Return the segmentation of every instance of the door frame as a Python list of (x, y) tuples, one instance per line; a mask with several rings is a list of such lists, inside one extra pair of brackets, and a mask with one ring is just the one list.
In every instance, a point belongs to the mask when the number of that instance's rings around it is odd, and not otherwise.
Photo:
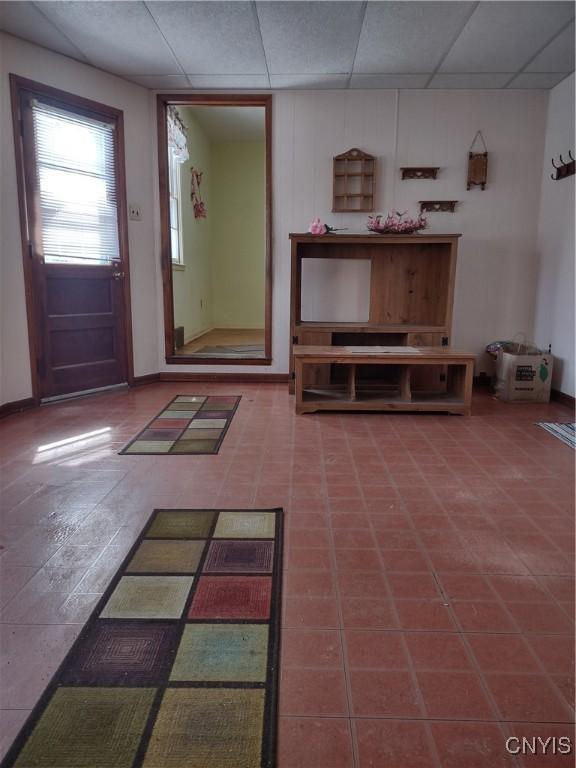
[(115, 126), (114, 136), (116, 157), (115, 174), (117, 197), (119, 249), (124, 277), (122, 281), (123, 301), (123, 314), (125, 345), (124, 351), (128, 385), (134, 384), (133, 344), (131, 306), (125, 161), (124, 126), (123, 111), (95, 101), (11, 73), (9, 74), (16, 167), (16, 173), (24, 278), (25, 295), (28, 331), (32, 393), (36, 405), (40, 404), (41, 396), (38, 370), (41, 345), (39, 329), (40, 318), (34, 295), (33, 270), (34, 244), (40, 236), (41, 225), (33, 210), (35, 201), (28, 198), (37, 190), (32, 185), (33, 161), (24, 153), (22, 123), (22, 98), (25, 93), (39, 96), (57, 103), (64, 107), (87, 115), (112, 121)]
[[(163, 292), (165, 355), (166, 364), (233, 366), (238, 365), (272, 366), (272, 293), (273, 289), (272, 262), (272, 95), (162, 93), (157, 95), (157, 120), (160, 222), (161, 266)], [(174, 309), (170, 231), (170, 218), (168, 194), (168, 154), (167, 117), (169, 105), (180, 106), (244, 106), (263, 107), (265, 111), (265, 276), (264, 332), (265, 349), (263, 358), (202, 358), (197, 355), (175, 355), (174, 350)]]

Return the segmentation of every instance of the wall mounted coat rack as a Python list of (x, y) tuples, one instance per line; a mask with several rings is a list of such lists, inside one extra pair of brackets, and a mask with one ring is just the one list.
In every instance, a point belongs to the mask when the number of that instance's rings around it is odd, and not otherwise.
[(576, 174), (575, 165), (575, 161), (570, 150), (568, 153), (570, 160), (568, 161), (564, 161), (562, 155), (559, 155), (560, 165), (557, 165), (552, 158), (552, 164), (555, 170), (555, 174), (551, 174), (551, 178), (554, 180), (559, 180), (570, 176)]

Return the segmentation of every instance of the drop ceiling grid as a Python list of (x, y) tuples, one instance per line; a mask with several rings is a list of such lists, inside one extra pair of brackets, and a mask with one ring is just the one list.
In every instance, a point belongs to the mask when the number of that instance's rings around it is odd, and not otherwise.
[(153, 89), (222, 89), (505, 88), (551, 88), (574, 69), (574, 4), (570, 2), (435, 2), (235, 2), (173, 2), (169, 0), (144, 2), (88, 2), (84, 0), (51, 0), (40, 2), (0, 2), (0, 29)]

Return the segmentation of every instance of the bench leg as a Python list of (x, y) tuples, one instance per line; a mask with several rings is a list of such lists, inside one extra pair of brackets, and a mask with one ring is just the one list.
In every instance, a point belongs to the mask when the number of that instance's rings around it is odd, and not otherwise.
[(473, 386), (474, 363), (471, 361), (466, 364), (464, 387), (464, 401), (465, 405), (464, 416), (471, 416), (471, 406)]
[(294, 384), (295, 388), (296, 410), (296, 414), (302, 414), (303, 396), (303, 363), (301, 359), (295, 357), (294, 362), (295, 379)]
[(400, 392), (401, 400), (405, 402), (411, 402), (411, 393), (410, 370), (410, 366), (406, 365), (401, 367), (400, 372)]
[(348, 367), (347, 390), (348, 396), (353, 402), (356, 398), (356, 365), (351, 363)]

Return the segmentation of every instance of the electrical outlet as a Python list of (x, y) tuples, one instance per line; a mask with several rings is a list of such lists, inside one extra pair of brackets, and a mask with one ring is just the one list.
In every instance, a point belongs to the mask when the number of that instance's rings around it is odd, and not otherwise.
[(140, 206), (131, 204), (129, 207), (128, 215), (130, 220), (137, 221), (142, 221), (142, 214)]

